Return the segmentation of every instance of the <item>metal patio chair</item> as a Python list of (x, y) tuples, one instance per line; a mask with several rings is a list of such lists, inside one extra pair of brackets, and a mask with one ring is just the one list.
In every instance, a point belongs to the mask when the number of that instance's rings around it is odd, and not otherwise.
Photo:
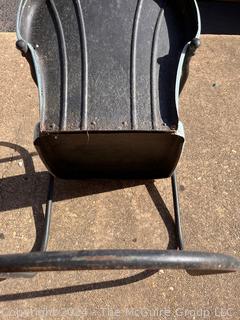
[[(178, 97), (187, 78), (190, 59), (200, 44), (200, 18), (196, 0), (121, 0), (117, 1), (91, 0), (22, 0), (17, 17), (17, 46), (30, 63), (33, 78), (36, 82), (39, 90), (40, 112), (40, 120), (35, 129), (34, 143), (40, 156), (50, 173), (50, 180), (45, 219), (45, 230), (40, 252), (0, 256), (0, 272), (5, 275), (31, 276), (40, 271), (99, 269), (161, 269), (165, 268), (209, 271), (218, 272), (239, 270), (240, 262), (237, 258), (215, 253), (185, 251), (181, 227), (178, 193), (175, 169), (182, 152), (184, 141), (183, 124), (179, 121), (178, 110)], [(67, 179), (104, 178), (116, 179), (120, 178), (148, 179), (171, 178), (178, 246), (177, 250), (114, 250), (46, 252), (49, 233), (54, 187), (54, 177)]]

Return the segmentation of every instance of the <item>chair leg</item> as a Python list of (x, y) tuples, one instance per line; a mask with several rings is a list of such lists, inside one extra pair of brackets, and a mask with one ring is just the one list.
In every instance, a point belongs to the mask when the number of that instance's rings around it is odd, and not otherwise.
[(52, 212), (53, 199), (54, 187), (54, 178), (50, 173), (49, 178), (48, 193), (47, 197), (45, 215), (43, 236), (40, 248), (40, 251), (43, 252), (47, 250), (47, 248), (49, 237), (51, 220)]
[(177, 179), (176, 172), (174, 172), (171, 178), (172, 188), (173, 201), (175, 218), (176, 232), (178, 246), (179, 250), (184, 250), (184, 245), (182, 229), (181, 222), (180, 206), (179, 199), (178, 188), (177, 183)]
[[(54, 184), (54, 178), (50, 173), (49, 178), (48, 193), (47, 197), (45, 214), (44, 225), (43, 236), (41, 242), (40, 249), (35, 252), (46, 252), (49, 238), (52, 209), (53, 198)], [(8, 273), (0, 273), (0, 279), (13, 278), (32, 278), (37, 274), (34, 272), (10, 272)]]
[(150, 270), (165, 269), (181, 269), (190, 270), (213, 271), (214, 273), (225, 272), (230, 272), (240, 270), (240, 260), (234, 257), (216, 253), (198, 252), (190, 252), (183, 250), (183, 243), (180, 216), (179, 201), (178, 195), (176, 173), (172, 175), (172, 185), (177, 237), (179, 250), (93, 250), (46, 252), (49, 235), (52, 206), (54, 183), (54, 177), (50, 176), (45, 219), (45, 228), (42, 242), (41, 251), (22, 254), (0, 255), (0, 278), (17, 277), (33, 277), (37, 272), (44, 271), (88, 270), (139, 269), (146, 269)]
[[(180, 204), (178, 191), (177, 180), (176, 172), (174, 172), (171, 178), (172, 188), (173, 201), (174, 207), (175, 222), (176, 228), (176, 232), (177, 242), (179, 250), (184, 250), (184, 245), (183, 234), (182, 230), (181, 219)], [(52, 210), (53, 199), (54, 187), (54, 177), (50, 174), (49, 180), (48, 193), (46, 204), (45, 220), (44, 225), (44, 232), (40, 249), (42, 252), (46, 251), (49, 238), (51, 220)]]

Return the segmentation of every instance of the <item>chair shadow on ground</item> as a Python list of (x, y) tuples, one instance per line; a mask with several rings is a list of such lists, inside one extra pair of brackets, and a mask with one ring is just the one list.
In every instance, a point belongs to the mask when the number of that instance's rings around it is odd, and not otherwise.
[[(0, 212), (12, 210), (20, 208), (32, 207), (33, 214), (36, 233), (36, 239), (31, 251), (35, 251), (39, 250), (43, 233), (44, 219), (43, 204), (46, 203), (48, 180), (49, 176), (48, 172), (35, 172), (33, 158), (37, 153), (30, 153), (22, 147), (8, 142), (0, 142), (0, 147), (10, 148), (15, 152), (19, 152), (19, 156), (14, 156), (2, 159), (0, 159), (0, 163), (10, 162), (22, 159), (24, 165), (25, 173), (21, 175), (8, 177), (3, 177), (0, 182), (1, 197)], [(162, 198), (152, 180), (98, 180), (70, 181), (56, 180), (56, 188), (54, 196), (54, 202), (79, 197), (107, 192), (141, 185), (145, 185), (148, 192), (158, 212), (166, 227), (169, 238), (167, 249), (176, 249), (175, 228), (175, 223)], [(85, 291), (102, 289), (122, 286), (148, 278), (158, 272), (158, 270), (146, 270), (134, 275), (119, 279), (95, 283), (84, 284), (51, 289), (13, 294), (0, 295), (0, 301), (10, 301), (66, 294)]]

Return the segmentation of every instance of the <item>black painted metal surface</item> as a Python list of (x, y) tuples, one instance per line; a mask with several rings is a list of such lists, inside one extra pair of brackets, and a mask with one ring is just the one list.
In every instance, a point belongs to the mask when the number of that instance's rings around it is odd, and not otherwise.
[(200, 21), (195, 0), (180, 1), (166, 0), (101, 1), (73, 0), (67, 2), (63, 0), (24, 0), (20, 6), (17, 29), (18, 40), (17, 46), (27, 58), (32, 67), (34, 78), (39, 86), (40, 108), (40, 125), (36, 127), (35, 144), (42, 159), (52, 174), (63, 178), (108, 177), (159, 178), (169, 177), (173, 173), (181, 153), (184, 140), (183, 128), (178, 119), (178, 96), (183, 83), (181, 77), (188, 68), (189, 59), (199, 44), (198, 40), (190, 41), (200, 35)]
[[(232, 35), (234, 34), (239, 35), (240, 33), (239, 14), (240, 10), (240, 0), (229, 1), (203, 0), (198, 0), (198, 4), (200, 11), (202, 22), (202, 34), (227, 34)], [(22, 0), (0, 0), (0, 32), (14, 32), (16, 29), (16, 23), (17, 9), (21, 1)]]
[(0, 272), (32, 272), (45, 271), (88, 270), (115, 269), (151, 269), (153, 270), (166, 268), (171, 269), (205, 270), (212, 271), (231, 271), (240, 270), (240, 260), (230, 256), (220, 254), (199, 252), (189, 252), (172, 250), (172, 251), (167, 250), (163, 251), (157, 250), (100, 250), (96, 251), (84, 251), (54, 252), (7, 255), (0, 257)]
[(170, 0), (145, 0), (100, 1), (74, 0), (70, 1), (60, 0), (28, 0), (22, 3), (19, 26), (21, 37), (33, 47), (38, 61), (42, 90), (41, 131), (107, 130), (167, 130), (178, 127), (177, 107), (175, 98), (177, 70), (181, 53), (185, 45), (197, 35), (199, 30), (197, 12), (194, 1), (190, 0), (177, 2)]
[(43, 161), (50, 172), (55, 176), (66, 179), (71, 178), (75, 179), (82, 178), (153, 178), (167, 178), (171, 175), (178, 162), (181, 152), (184, 139), (177, 135), (164, 132), (138, 132), (134, 131), (114, 132), (96, 132), (79, 133), (46, 135), (36, 139), (35, 145)]

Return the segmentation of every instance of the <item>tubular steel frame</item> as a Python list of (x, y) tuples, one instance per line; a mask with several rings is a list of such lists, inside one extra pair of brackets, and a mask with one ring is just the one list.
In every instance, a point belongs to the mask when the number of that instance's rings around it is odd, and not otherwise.
[(33, 277), (37, 272), (44, 271), (88, 270), (115, 269), (146, 269), (150, 270), (165, 269), (185, 269), (191, 271), (201, 271), (217, 273), (222, 272), (230, 272), (240, 270), (240, 260), (234, 257), (222, 254), (201, 252), (192, 252), (184, 250), (183, 238), (181, 222), (179, 200), (176, 173), (171, 176), (173, 200), (175, 217), (177, 246), (179, 250), (100, 250), (88, 251), (90, 250), (74, 251), (46, 252), (50, 230), (54, 188), (54, 178), (50, 173), (45, 215), (44, 231), (40, 251), (23, 254), (0, 255), (0, 277), (4, 278), (13, 277)]

